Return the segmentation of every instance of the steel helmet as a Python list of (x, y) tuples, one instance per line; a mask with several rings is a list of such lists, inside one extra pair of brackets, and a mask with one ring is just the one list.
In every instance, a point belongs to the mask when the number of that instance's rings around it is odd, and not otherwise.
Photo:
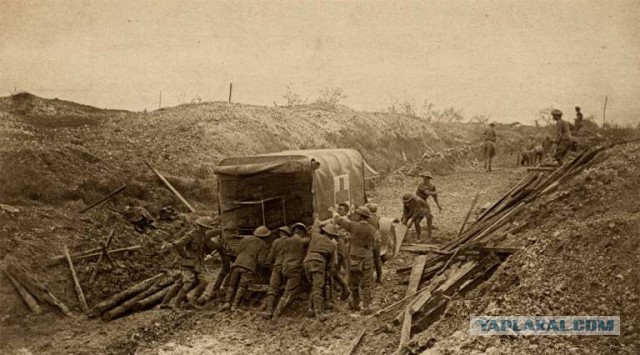
[(324, 225), (321, 229), (324, 233), (333, 236), (339, 236), (339, 232), (338, 228), (335, 224), (331, 223)]
[(194, 222), (198, 225), (208, 229), (212, 229), (214, 228), (214, 224), (217, 224), (212, 217), (200, 217)]
[(295, 231), (296, 228), (300, 228), (304, 229), (306, 235), (307, 232), (308, 234), (308, 227), (304, 224), (299, 222), (297, 223), (293, 223), (295, 224), (291, 225), (290, 229), (292, 232)]
[(402, 201), (406, 203), (407, 202), (411, 201), (413, 198), (413, 194), (409, 193), (407, 193), (403, 195), (402, 200)]
[(253, 233), (255, 237), (264, 238), (270, 236), (271, 232), (266, 226), (261, 226), (257, 228), (256, 228)]
[(283, 232), (289, 236), (291, 236), (292, 235), (291, 230), (288, 226), (282, 226), (277, 229), (278, 231), (282, 231)]

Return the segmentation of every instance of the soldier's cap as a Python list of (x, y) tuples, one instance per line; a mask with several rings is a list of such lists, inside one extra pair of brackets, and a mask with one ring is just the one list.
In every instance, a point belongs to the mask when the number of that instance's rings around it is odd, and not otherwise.
[(270, 236), (271, 232), (266, 226), (260, 226), (254, 230), (253, 235), (260, 238), (265, 238), (269, 236)]
[(357, 213), (362, 216), (366, 218), (370, 218), (371, 217), (371, 213), (369, 209), (368, 208), (364, 206), (359, 206), (355, 211), (355, 213)]
[(377, 212), (378, 204), (374, 203), (368, 203), (364, 206), (367, 207), (370, 211), (371, 213), (375, 213)]
[(492, 122), (488, 125), (490, 126), (494, 126), (497, 125), (493, 122)]
[(326, 234), (333, 236), (339, 236), (339, 231), (338, 226), (332, 223), (330, 223), (323, 226), (322, 226), (321, 230)]
[(551, 111), (551, 115), (554, 116), (561, 116), (563, 115), (562, 111), (558, 110), (559, 109), (555, 109)]
[(282, 231), (283, 232), (289, 236), (291, 236), (292, 235), (291, 230), (288, 226), (283, 226), (278, 228), (278, 231)]
[(301, 228), (304, 229), (305, 233), (308, 233), (308, 228), (305, 224), (298, 222), (296, 223), (295, 223), (290, 227), (291, 231), (293, 231), (297, 228)]
[(418, 175), (421, 177), (433, 178), (430, 172), (426, 171), (423, 172)]
[(215, 225), (219, 224), (219, 219), (217, 222), (214, 218), (210, 217), (199, 217), (195, 222), (196, 224), (208, 229), (212, 229), (216, 226)]
[(402, 201), (406, 203), (407, 202), (411, 201), (413, 198), (413, 194), (409, 193), (407, 193), (403, 195), (402, 200)]

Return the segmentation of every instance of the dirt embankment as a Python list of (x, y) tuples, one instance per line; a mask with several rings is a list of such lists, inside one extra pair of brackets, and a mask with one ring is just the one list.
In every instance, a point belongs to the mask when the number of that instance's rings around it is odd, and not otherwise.
[[(428, 354), (462, 354), (533, 353), (541, 351), (552, 353), (612, 353), (635, 354), (640, 353), (640, 277), (637, 270), (640, 260), (640, 158), (640, 142), (617, 146), (602, 153), (595, 164), (564, 184), (561, 189), (531, 207), (527, 217), (532, 227), (524, 230), (517, 238), (528, 241), (526, 249), (511, 256), (487, 282), (466, 297), (453, 302), (447, 312), (445, 318), (421, 335), (414, 345), (417, 352), (430, 348)], [(470, 315), (539, 316), (621, 316), (621, 336), (515, 337), (472, 337), (468, 335)]]

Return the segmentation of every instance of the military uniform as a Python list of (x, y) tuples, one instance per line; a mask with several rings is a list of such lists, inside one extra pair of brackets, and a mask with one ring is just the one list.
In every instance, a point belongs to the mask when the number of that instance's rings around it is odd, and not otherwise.
[(155, 220), (147, 210), (144, 207), (138, 206), (129, 207), (128, 205), (124, 212), (124, 215), (127, 220), (134, 225), (135, 230), (140, 233), (144, 233), (147, 228), (156, 229)]
[(282, 259), (280, 283), (284, 282), (284, 293), (274, 312), (275, 317), (279, 316), (285, 308), (289, 305), (299, 288), (304, 272), (302, 264), (306, 254), (307, 248), (310, 242), (309, 238), (304, 238), (298, 235), (294, 235), (283, 240), (282, 251)]
[(485, 161), (485, 167), (487, 171), (491, 171), (491, 159), (495, 156), (496, 150), (496, 146), (497, 138), (495, 130), (492, 123), (489, 128), (486, 129), (483, 134), (483, 140), (484, 140), (482, 148), (483, 148), (483, 158)]
[[(232, 266), (229, 281), (225, 295), (226, 301), (221, 310), (225, 310), (229, 308), (236, 309), (242, 300), (249, 286), (254, 280), (259, 261), (259, 257), (262, 251), (267, 247), (267, 243), (262, 239), (270, 234), (269, 230), (265, 227), (259, 227), (254, 234), (254, 235), (244, 237), (241, 241), (238, 246), (236, 259)], [(256, 234), (261, 233), (258, 229), (262, 229), (267, 231), (260, 237)]]
[(564, 158), (567, 154), (571, 148), (572, 142), (572, 138), (570, 130), (570, 126), (568, 122), (561, 119), (561, 118), (556, 121), (556, 150), (554, 155), (554, 159), (560, 163), (561, 163)]
[[(325, 282), (325, 273), (327, 269), (331, 270), (335, 267), (336, 259), (336, 246), (326, 235), (318, 233), (314, 233), (312, 237), (305, 257), (303, 261), (304, 269), (307, 277), (312, 287), (310, 298), (309, 308), (317, 318), (324, 319), (324, 309), (323, 290)], [(323, 230), (328, 227), (326, 225)]]
[(363, 307), (368, 310), (372, 301), (372, 292), (374, 260), (376, 246), (375, 237), (375, 228), (366, 220), (362, 220), (357, 222), (349, 220), (343, 217), (337, 217), (336, 220), (339, 226), (348, 231), (351, 235), (349, 255), (350, 261), (350, 272), (349, 285), (352, 296), (351, 309), (359, 309), (362, 294)]
[(209, 282), (206, 287), (203, 293), (198, 299), (198, 303), (203, 304), (214, 298), (221, 287), (225, 279), (230, 272), (231, 268), (231, 263), (229, 258), (225, 251), (225, 243), (221, 235), (221, 231), (219, 229), (211, 231), (208, 231), (206, 235), (207, 237), (206, 241), (207, 249), (212, 251), (217, 251), (222, 263), (221, 268), (214, 282)]
[(194, 229), (181, 238), (174, 242), (172, 246), (181, 257), (180, 264), (182, 279), (182, 286), (172, 304), (177, 308), (187, 297), (187, 295), (191, 289), (196, 288), (195, 294), (197, 295), (203, 291), (206, 285), (202, 272), (204, 265), (204, 255), (211, 251), (206, 249), (205, 232), (200, 229)]
[(417, 195), (406, 194), (403, 200), (403, 211), (402, 222), (407, 224), (410, 219), (415, 226), (417, 239), (421, 239), (421, 228), (420, 224), (422, 219), (426, 217), (427, 223), (427, 237), (430, 239), (433, 221), (433, 217), (429, 205), (424, 199)]

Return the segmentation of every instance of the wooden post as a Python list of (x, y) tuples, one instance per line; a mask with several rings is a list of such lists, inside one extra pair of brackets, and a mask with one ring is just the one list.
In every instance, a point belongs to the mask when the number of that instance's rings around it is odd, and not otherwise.
[(360, 343), (366, 332), (366, 329), (362, 329), (358, 335), (357, 336), (353, 341), (349, 348), (345, 354), (348, 355), (352, 355), (355, 351)]
[[(94, 257), (102, 255), (102, 248), (99, 248), (96, 250), (101, 252), (95, 252), (87, 254), (86, 252), (71, 255), (72, 260), (76, 261)], [(107, 254), (111, 255), (115, 253), (127, 252), (128, 251), (134, 251), (142, 248), (141, 244), (123, 248), (109, 250)], [(52, 258), (51, 258), (47, 264), (47, 266), (54, 266), (62, 262), (66, 259), (66, 255), (61, 257), (57, 256)]]
[(123, 191), (126, 187), (126, 184), (123, 184), (123, 185), (116, 189), (100, 200), (94, 203), (80, 211), (79, 212), (79, 213), (83, 213), (106, 201), (116, 195)]
[(232, 97), (233, 83), (230, 83), (229, 90), (229, 97), (228, 102), (231, 103), (232, 101)]
[(14, 286), (17, 291), (23, 300), (25, 302), (32, 312), (38, 315), (42, 313), (42, 309), (32, 295), (5, 269), (4, 271), (6, 275)]
[(194, 207), (173, 187), (170, 183), (158, 170), (153, 167), (147, 162), (145, 160), (145, 163), (154, 173), (181, 202), (188, 208), (191, 213), (193, 213), (196, 211)]
[(606, 95), (605, 98), (603, 110), (603, 128), (605, 128), (606, 118), (606, 109), (608, 98)]
[(89, 311), (89, 309), (80, 284), (78, 279), (76, 273), (68, 248), (66, 246), (63, 246), (63, 250), (68, 262), (71, 273), (75, 286), (76, 292), (82, 308), (85, 313)]
[(457, 238), (460, 238), (464, 230), (470, 216), (474, 208), (479, 197), (479, 193), (476, 193), (476, 194), (473, 199), (470, 207), (462, 224), (458, 234)]
[(99, 268), (103, 260), (103, 259), (108, 257), (108, 251), (107, 251), (110, 245), (115, 232), (113, 228), (107, 238), (106, 242), (103, 242), (103, 249), (95, 265), (94, 264), (94, 269), (90, 277), (89, 281), (89, 285), (92, 285), (95, 280)]
[(159, 95), (159, 109), (161, 109), (162, 105), (161, 106), (162, 94), (162, 90), (160, 90)]

